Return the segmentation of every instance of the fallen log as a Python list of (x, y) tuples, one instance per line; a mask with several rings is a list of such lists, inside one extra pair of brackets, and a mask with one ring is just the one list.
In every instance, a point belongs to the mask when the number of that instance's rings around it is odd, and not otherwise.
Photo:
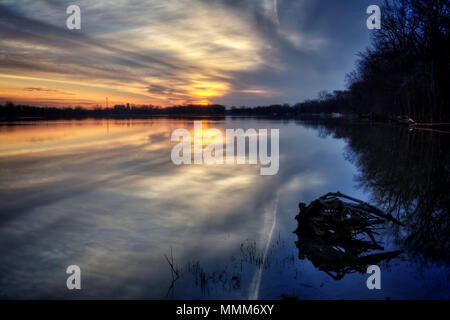
[(299, 214), (295, 217), (298, 222), (298, 228), (294, 231), (298, 237), (296, 245), (299, 250), (299, 259), (307, 258), (320, 270), (325, 272), (335, 279), (341, 279), (346, 273), (359, 272), (364, 273), (368, 265), (391, 260), (404, 251), (383, 252), (384, 248), (376, 239), (377, 231), (382, 228), (386, 220), (402, 226), (401, 222), (377, 208), (363, 201), (337, 192), (327, 194), (311, 202), (307, 207), (305, 203), (299, 203)]
[[(296, 218), (299, 223), (298, 229), (302, 228), (304, 232), (310, 232), (319, 236), (342, 237), (347, 238), (354, 234), (366, 233), (371, 239), (379, 226), (386, 221), (390, 221), (401, 226), (404, 226), (400, 221), (377, 208), (363, 201), (343, 194), (339, 192), (325, 194), (308, 205), (307, 207), (305, 203), (299, 203), (299, 207), (300, 211)], [(343, 201), (342, 199), (351, 200), (352, 202)]]
[(365, 202), (360, 200), (343, 194), (338, 191), (339, 192), (333, 193), (328, 193), (320, 198), (322, 199), (326, 199), (330, 197), (339, 197), (347, 199), (355, 202), (359, 204), (359, 207), (346, 203), (346, 205), (354, 210), (361, 210), (372, 213), (373, 214), (382, 218), (390, 221), (402, 226), (405, 226), (400, 221), (396, 219), (391, 215), (386, 214), (382, 211), (379, 209)]

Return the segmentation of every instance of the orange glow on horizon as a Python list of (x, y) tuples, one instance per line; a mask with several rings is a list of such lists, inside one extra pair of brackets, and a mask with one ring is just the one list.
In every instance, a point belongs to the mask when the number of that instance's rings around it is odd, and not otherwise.
[(201, 100), (199, 101), (194, 101), (189, 104), (195, 105), (206, 106), (213, 104), (210, 101), (206, 100)]
[(219, 88), (220, 85), (213, 83), (202, 83), (202, 90), (198, 89), (199, 84), (183, 88), (190, 94), (179, 99), (167, 99), (167, 96), (161, 96), (156, 102), (151, 96), (137, 92), (130, 91), (125, 87), (111, 87), (107, 88), (101, 85), (82, 84), (77, 82), (64, 81), (5, 74), (0, 74), (0, 103), (4, 103), (10, 101), (16, 104), (25, 104), (46, 107), (72, 107), (81, 106), (88, 109), (91, 109), (99, 107), (106, 108), (106, 97), (108, 97), (108, 107), (111, 108), (118, 104), (122, 105), (127, 103), (138, 106), (143, 105), (152, 105), (164, 108), (176, 105), (194, 105), (207, 106), (215, 103), (206, 98), (208, 97), (215, 96), (222, 96), (221, 92), (214, 92), (215, 88)]

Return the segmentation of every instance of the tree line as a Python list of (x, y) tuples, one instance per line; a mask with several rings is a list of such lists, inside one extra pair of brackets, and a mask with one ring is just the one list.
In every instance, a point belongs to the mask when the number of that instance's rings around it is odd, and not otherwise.
[(59, 119), (72, 119), (93, 117), (91, 118), (125, 117), (166, 116), (174, 115), (175, 116), (205, 116), (209, 115), (214, 116), (220, 116), (225, 114), (225, 106), (219, 105), (211, 105), (207, 106), (195, 105), (163, 107), (157, 107), (149, 105), (137, 106), (133, 106), (128, 109), (116, 108), (100, 108), (88, 109), (80, 107), (68, 107), (64, 108), (50, 107), (41, 107), (26, 105), (16, 105), (11, 102), (0, 106), (0, 118), (9, 120), (30, 118)]
[(360, 53), (356, 69), (347, 76), (349, 107), (361, 113), (381, 114), (388, 116), (401, 115), (410, 117), (419, 122), (449, 122), (449, 93), (448, 86), (450, 82), (449, 9), (449, 2), (445, 0), (385, 0), (382, 10), (382, 18), (381, 29), (374, 32), (371, 46), (364, 52)]

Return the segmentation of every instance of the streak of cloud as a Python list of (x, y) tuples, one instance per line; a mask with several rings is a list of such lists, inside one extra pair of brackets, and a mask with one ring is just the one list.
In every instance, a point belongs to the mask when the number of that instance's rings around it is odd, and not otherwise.
[[(365, 29), (365, 1), (351, 4), (337, 4), (331, 1), (249, 0), (206, 0), (96, 1), (78, 0), (82, 13), (81, 30), (68, 30), (65, 26), (67, 3), (57, 1), (5, 0), (0, 6), (0, 96), (4, 99), (37, 101), (50, 91), (30, 91), (22, 97), (24, 87), (43, 87), (36, 79), (44, 80), (54, 91), (55, 101), (59, 98), (65, 102), (48, 104), (61, 105), (67, 104), (63, 92), (72, 92), (76, 98), (102, 103), (108, 95), (111, 102), (127, 102), (166, 105), (200, 100), (230, 104), (259, 104), (277, 102), (294, 102), (314, 96), (320, 90), (342, 87), (345, 73), (352, 67), (355, 53), (367, 43), (368, 33)], [(22, 83), (13, 86), (9, 80), (20, 78)]]

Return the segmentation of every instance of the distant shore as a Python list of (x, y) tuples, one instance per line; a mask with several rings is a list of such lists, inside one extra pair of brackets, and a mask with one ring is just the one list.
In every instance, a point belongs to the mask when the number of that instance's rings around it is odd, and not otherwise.
[(309, 109), (304, 110), (301, 104), (291, 106), (286, 104), (280, 105), (261, 106), (252, 108), (246, 107), (233, 107), (229, 109), (222, 105), (213, 105), (203, 106), (195, 105), (166, 107), (166, 108), (147, 106), (135, 106), (127, 108), (86, 109), (81, 107), (71, 108), (41, 107), (25, 105), (15, 105), (11, 102), (4, 105), (0, 105), (0, 121), (4, 122), (21, 121), (97, 119), (142, 119), (167, 117), (174, 118), (223, 118), (227, 116), (244, 118), (246, 117), (270, 119), (331, 119), (354, 120), (363, 120), (385, 122), (392, 122), (411, 126), (411, 127), (423, 129), (436, 129), (450, 131), (450, 122), (427, 123), (417, 122), (407, 116), (376, 114), (341, 113), (337, 112), (313, 112)]

